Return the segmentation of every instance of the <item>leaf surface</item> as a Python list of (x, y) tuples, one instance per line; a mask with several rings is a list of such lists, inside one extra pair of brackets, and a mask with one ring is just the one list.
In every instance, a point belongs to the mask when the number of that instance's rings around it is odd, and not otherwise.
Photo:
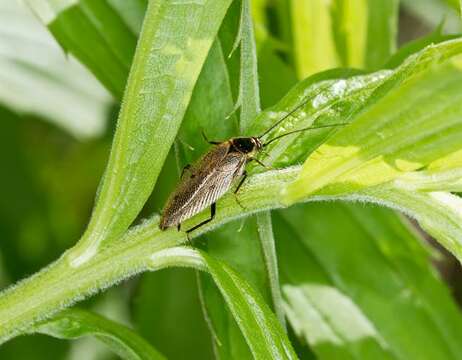
[(390, 211), (376, 207), (333, 203), (299, 205), (280, 212), (276, 219), (276, 237), (280, 258), (284, 300), (289, 321), (299, 337), (310, 345), (320, 359), (340, 358), (345, 359), (457, 359), (460, 353), (462, 317), (448, 290), (435, 275), (430, 262), (428, 251), (422, 245), (416, 234), (403, 224), (401, 219)]
[[(355, 119), (353, 123), (340, 130), (310, 156), (304, 164), (301, 177), (288, 188), (287, 200), (291, 202), (302, 194), (325, 193), (339, 193), (357, 190), (389, 181), (405, 173), (423, 168), (431, 163), (460, 149), (460, 137), (462, 133), (462, 126), (459, 102), (462, 73), (458, 58), (453, 56), (460, 52), (461, 40), (451, 40), (427, 48), (409, 58), (369, 97), (367, 106)], [(402, 97), (406, 97), (406, 105), (402, 103)]]
[(140, 337), (132, 330), (125, 326), (88, 311), (79, 309), (69, 309), (61, 312), (52, 319), (45, 322), (37, 326), (34, 331), (62, 339), (74, 339), (86, 336), (93, 336), (108, 346), (114, 353), (127, 360), (161, 360), (165, 358), (148, 344), (144, 339)]
[(148, 8), (130, 74), (106, 171), (101, 183), (97, 200), (87, 231), (72, 255), (72, 263), (77, 266), (95, 254), (102, 241), (111, 241), (121, 235), (135, 219), (152, 191), (162, 166), (179, 128), (201, 69), (230, 2), (230, 0), (219, 2), (208, 1), (201, 3), (181, 3), (166, 1), (151, 2)]

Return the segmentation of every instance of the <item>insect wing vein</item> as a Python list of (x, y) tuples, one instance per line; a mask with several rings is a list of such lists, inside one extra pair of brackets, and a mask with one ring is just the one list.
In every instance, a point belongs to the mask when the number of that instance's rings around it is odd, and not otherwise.
[(246, 161), (245, 155), (235, 152), (229, 152), (230, 148), (229, 142), (225, 142), (217, 146), (204, 155), (204, 157), (194, 164), (188, 172), (189, 176), (182, 178), (176, 190), (170, 197), (164, 210), (161, 222), (163, 227), (174, 226), (193, 216), (210, 205), (223, 195), (230, 187), (234, 179), (238, 176), (242, 174)]
[(245, 162), (237, 157), (235, 157), (221, 164), (211, 171), (204, 177), (195, 191), (191, 192), (191, 195), (181, 208), (180, 222), (187, 219), (198, 213), (221, 197), (230, 187), (235, 177), (241, 173)]

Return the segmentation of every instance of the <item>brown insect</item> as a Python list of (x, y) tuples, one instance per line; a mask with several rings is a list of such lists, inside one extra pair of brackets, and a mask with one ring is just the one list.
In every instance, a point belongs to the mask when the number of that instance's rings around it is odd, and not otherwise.
[(299, 129), (282, 134), (262, 144), (261, 139), (284, 120), (306, 103), (302, 103), (259, 136), (253, 137), (235, 137), (223, 142), (209, 141), (203, 133), (205, 140), (215, 146), (194, 164), (185, 166), (183, 170), (179, 184), (168, 200), (162, 214), (159, 226), (161, 230), (176, 226), (179, 231), (183, 222), (210, 206), (210, 218), (194, 226), (186, 231), (188, 233), (213, 220), (216, 212), (216, 201), (230, 189), (235, 179), (241, 178), (233, 193), (237, 193), (247, 177), (245, 169), (247, 163), (254, 161), (263, 166), (268, 167), (254, 157), (266, 146), (274, 141), (291, 134), (303, 131), (337, 126), (346, 124), (335, 124)]

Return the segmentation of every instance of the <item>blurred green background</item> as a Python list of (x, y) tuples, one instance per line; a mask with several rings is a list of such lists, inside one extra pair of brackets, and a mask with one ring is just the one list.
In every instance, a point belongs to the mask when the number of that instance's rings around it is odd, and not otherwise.
[[(73, 244), (82, 233), (90, 214), (98, 184), (109, 152), (118, 106), (111, 96), (88, 71), (70, 56), (66, 55), (49, 33), (24, 4), (13, 0), (0, 0), (0, 161), (1, 167), (0, 190), (0, 288), (4, 288), (45, 266)], [(212, 359), (212, 350), (208, 332), (203, 318), (196, 286), (196, 275), (192, 270), (170, 269), (139, 276), (87, 301), (83, 305), (118, 321), (131, 325), (168, 357), (175, 359)], [(0, 359), (110, 359), (114, 357), (106, 348), (90, 338), (68, 342), (41, 335), (18, 337), (0, 347)], [(406, 0), (401, 3), (399, 41), (402, 44), (433, 31), (444, 20), (445, 30), (453, 33), (460, 32), (460, 22), (455, 11), (444, 1)], [(437, 265), (457, 298), (462, 281), (459, 266), (453, 258), (444, 253)], [(145, 214), (160, 210), (151, 200), (146, 207)], [(182, 322), (187, 322), (189, 327), (178, 326)], [(284, 221), (280, 216), (275, 221)]]

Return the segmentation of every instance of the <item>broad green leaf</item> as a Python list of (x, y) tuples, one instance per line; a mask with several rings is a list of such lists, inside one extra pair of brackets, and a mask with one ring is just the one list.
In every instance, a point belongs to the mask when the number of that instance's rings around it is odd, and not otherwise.
[[(261, 113), (258, 119), (254, 122), (251, 133), (258, 135), (264, 133), (272, 124), (288, 115), (291, 110), (301, 107), (264, 137), (265, 142), (293, 130), (306, 128), (312, 126), (344, 123), (348, 123), (356, 112), (362, 109), (374, 90), (392, 75), (392, 71), (386, 70), (366, 75), (358, 75), (358, 71), (348, 70), (330, 70), (310, 77), (295, 85), (277, 104)], [(330, 136), (337, 131), (339, 127), (300, 132), (280, 139), (272, 143), (264, 149), (268, 156), (261, 159), (275, 167), (283, 167), (304, 159)]]
[[(152, 190), (179, 127), (200, 71), (230, 2), (230, 0), (220, 2), (207, 1), (201, 4), (158, 1), (149, 4), (139, 42), (138, 50), (135, 55), (120, 114), (109, 161), (99, 191), (96, 203), (87, 231), (72, 255), (73, 265), (79, 265), (95, 254), (102, 241), (115, 239), (125, 231), (138, 214)], [(173, 17), (178, 21), (170, 21)]]
[[(340, 130), (310, 156), (305, 163), (300, 178), (288, 187), (286, 198), (290, 202), (313, 193), (333, 194), (357, 190), (389, 181), (405, 173), (422, 168), (436, 160), (460, 149), (459, 137), (462, 133), (461, 112), (460, 108), (462, 71), (457, 59), (448, 60), (441, 65), (435, 66), (442, 60), (459, 52), (462, 41), (452, 40), (433, 46), (428, 47), (406, 61), (391, 76), (369, 99), (369, 106), (357, 116), (354, 122)], [(429, 70), (422, 71), (433, 63)], [(406, 106), (401, 102), (406, 97)]]
[(122, 358), (128, 360), (159, 360), (165, 358), (153, 348), (142, 338), (133, 331), (125, 326), (88, 311), (77, 309), (69, 309), (61, 312), (50, 320), (38, 325), (34, 328), (34, 332), (38, 332), (62, 339), (75, 339), (84, 336), (93, 336), (107, 345), (111, 350)]
[(66, 52), (71, 53), (85, 65), (118, 100), (122, 98), (123, 93), (136, 46), (137, 34), (135, 27), (137, 23), (141, 24), (143, 9), (146, 4), (145, 0), (132, 0), (132, 12), (128, 9), (127, 5), (121, 5), (119, 0), (87, 0), (65, 1), (41, 0), (27, 0), (28, 4), (37, 14)]
[(77, 138), (82, 139), (98, 136), (104, 131), (106, 119), (111, 101), (110, 96), (93, 78), (86, 70), (71, 57), (66, 58), (53, 39), (22, 3), (15, 1), (0, 1), (0, 76), (0, 104), (20, 114), (38, 116), (64, 129)]
[(434, 274), (427, 251), (421, 244), (421, 240), (392, 212), (380, 208), (327, 203), (323, 204), (308, 204), (281, 211), (276, 219), (276, 238), (280, 257), (283, 292), (288, 319), (299, 337), (307, 341), (320, 359), (457, 359), (461, 351), (462, 315), (452, 299), (448, 290)]
[(151, 258), (153, 266), (189, 266), (209, 272), (233, 315), (251, 350), (254, 359), (298, 359), (287, 337), (277, 320), (259, 293), (252, 288), (237, 272), (224, 263), (204, 253), (193, 249), (181, 247), (174, 247), (154, 254)]
[(410, 189), (398, 181), (366, 189), (365, 189), (354, 196), (357, 199), (373, 202), (399, 210), (416, 219), (419, 223), (421, 227), (436, 239), (460, 261), (462, 260), (462, 199), (458, 196), (442, 191), (423, 192)]

